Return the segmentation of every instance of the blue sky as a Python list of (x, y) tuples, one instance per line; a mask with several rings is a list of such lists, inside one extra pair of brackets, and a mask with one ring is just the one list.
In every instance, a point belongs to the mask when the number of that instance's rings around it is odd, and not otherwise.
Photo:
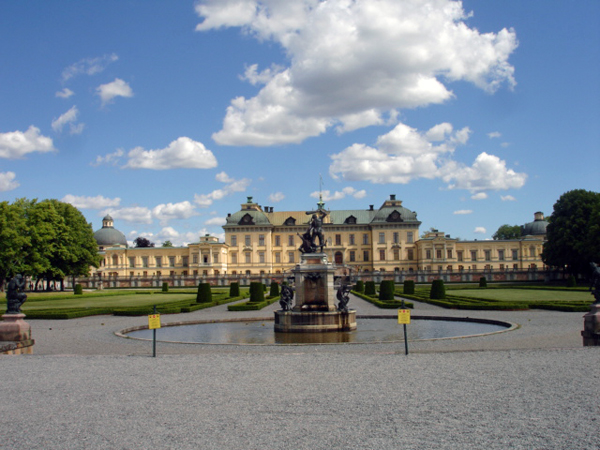
[(371, 203), (377, 207), (392, 193), (419, 216), (422, 231), (434, 227), (461, 239), (488, 239), (500, 225), (530, 222), (537, 210), (549, 215), (558, 196), (572, 189), (600, 190), (600, 26), (600, 2), (595, 0), (563, 1), (540, 0), (491, 2), (435, 0), (300, 0), (290, 1), (224, 0), (171, 2), (134, 0), (94, 2), (4, 1), (0, 7), (0, 202), (23, 198), (54, 198), (75, 204), (97, 230), (107, 211), (130, 240), (143, 235), (159, 245), (166, 239), (178, 245), (196, 241), (204, 232), (222, 236), (223, 219), (251, 195), (257, 203), (280, 210), (311, 210), (317, 200), (320, 174), (326, 206), (331, 209), (367, 209)]

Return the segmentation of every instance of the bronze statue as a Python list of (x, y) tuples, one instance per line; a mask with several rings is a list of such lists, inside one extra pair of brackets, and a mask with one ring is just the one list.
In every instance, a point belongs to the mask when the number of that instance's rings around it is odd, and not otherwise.
[(290, 311), (292, 308), (293, 292), (293, 288), (287, 285), (282, 285), (281, 289), (280, 304), (282, 308), (283, 311)]
[[(325, 245), (325, 241), (322, 227), (323, 223), (323, 217), (327, 213), (321, 210), (320, 210), (315, 212), (307, 212), (307, 214), (312, 214), (311, 220), (309, 222), (309, 228), (303, 235), (299, 235), (302, 240), (302, 244), (298, 250), (302, 253), (316, 253), (318, 249), (321, 253)], [(317, 243), (317, 238), (318, 240), (318, 246)]]
[(24, 292), (25, 282), (24, 277), (20, 274), (18, 274), (9, 282), (6, 295), (7, 301), (7, 307), (6, 314), (18, 314), (22, 312), (20, 308), (26, 300), (27, 296)]
[(600, 267), (595, 263), (591, 261), (590, 265), (592, 269), (592, 273), (590, 285), (590, 290), (595, 299), (594, 304), (600, 304)]
[(342, 312), (348, 312), (348, 308), (349, 296), (351, 289), (350, 285), (346, 284), (343, 284), (338, 288), (336, 297), (339, 301), (338, 306), (338, 310)]

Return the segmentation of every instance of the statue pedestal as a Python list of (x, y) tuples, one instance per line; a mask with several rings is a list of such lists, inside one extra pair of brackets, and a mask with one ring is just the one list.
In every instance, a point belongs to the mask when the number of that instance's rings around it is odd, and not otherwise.
[(301, 255), (301, 261), (292, 271), (295, 278), (295, 304), (292, 311), (275, 311), (275, 332), (313, 332), (350, 331), (356, 329), (356, 312), (352, 310), (345, 312), (338, 311), (336, 304), (336, 291), (334, 285), (334, 277), (335, 269), (332, 264), (327, 261), (326, 253), (306, 253)]
[(0, 323), (0, 353), (17, 354), (32, 354), (34, 342), (31, 338), (31, 328), (29, 324), (24, 321), (25, 314), (19, 313), (15, 314), (4, 314)]
[(584, 329), (581, 333), (583, 340), (583, 346), (600, 346), (600, 304), (592, 304), (590, 312), (586, 313), (584, 316)]

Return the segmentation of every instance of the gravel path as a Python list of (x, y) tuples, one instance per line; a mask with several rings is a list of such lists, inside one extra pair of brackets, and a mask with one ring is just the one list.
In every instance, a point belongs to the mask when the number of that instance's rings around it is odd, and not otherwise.
[[(112, 334), (124, 328), (147, 323), (147, 318), (100, 316), (67, 321), (29, 320), (36, 343), (34, 356), (0, 356), (0, 375), (6, 392), (0, 404), (0, 449), (136, 449), (159, 448), (186, 449), (434, 449), (600, 449), (598, 396), (600, 349), (581, 347), (582, 313), (561, 313), (546, 311), (493, 312), (445, 310), (417, 303), (413, 314), (492, 318), (520, 324), (516, 330), (491, 336), (411, 342), (411, 354), (404, 356), (404, 344), (385, 344), (280, 346), (187, 345), (158, 343), (158, 357), (152, 359), (150, 343), (120, 338)], [(163, 322), (240, 317), (270, 317), (276, 305), (267, 310), (249, 313), (226, 312), (226, 305), (183, 315), (163, 316)], [(350, 304), (360, 314), (391, 314), (360, 300), (354, 297)]]

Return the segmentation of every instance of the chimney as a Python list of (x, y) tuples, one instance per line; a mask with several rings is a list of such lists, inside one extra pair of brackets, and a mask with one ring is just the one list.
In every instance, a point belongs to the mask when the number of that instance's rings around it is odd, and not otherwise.
[(390, 200), (394, 201), (396, 200), (396, 196), (395, 194), (391, 194), (390, 196)]
[(374, 205), (369, 205), (369, 211), (373, 211), (374, 209)]

